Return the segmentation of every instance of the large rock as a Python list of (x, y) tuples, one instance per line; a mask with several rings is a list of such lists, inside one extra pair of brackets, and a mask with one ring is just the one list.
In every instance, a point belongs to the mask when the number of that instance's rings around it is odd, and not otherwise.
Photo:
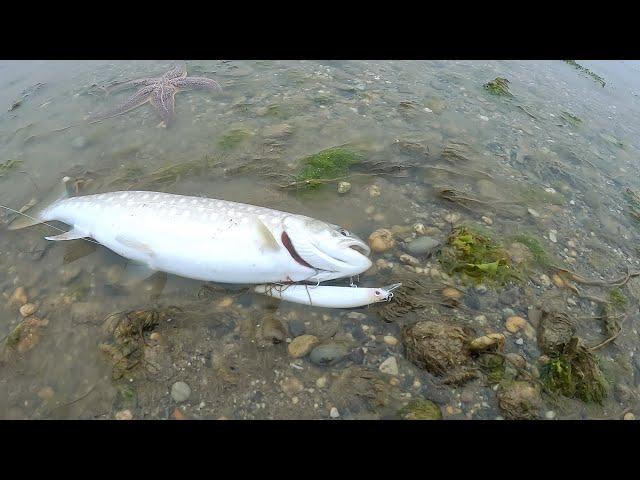
[(441, 375), (466, 363), (470, 354), (470, 345), (471, 337), (464, 327), (430, 321), (422, 321), (407, 327), (403, 330), (402, 340), (406, 350), (407, 358), (416, 365), (434, 374)]
[(522, 381), (516, 381), (503, 384), (499, 390), (497, 395), (500, 409), (504, 412), (505, 418), (517, 420), (532, 419), (538, 418), (539, 412), (542, 405), (542, 401), (539, 389), (534, 385), (530, 383)]
[(538, 345), (541, 351), (548, 355), (560, 354), (576, 332), (576, 324), (574, 320), (566, 314), (562, 312), (551, 312), (543, 311), (539, 322), (537, 335)]
[(404, 248), (409, 254), (416, 256), (426, 256), (432, 254), (440, 245), (440, 241), (433, 238), (427, 236), (423, 236), (416, 239), (407, 244)]

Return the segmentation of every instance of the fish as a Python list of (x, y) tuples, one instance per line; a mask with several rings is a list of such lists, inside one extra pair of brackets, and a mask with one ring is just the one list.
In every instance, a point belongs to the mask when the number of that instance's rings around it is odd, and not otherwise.
[(10, 224), (8, 229), (13, 230), (51, 221), (59, 221), (70, 225), (71, 229), (58, 235), (44, 237), (52, 241), (63, 241), (84, 238), (92, 239), (125, 258), (156, 271), (161, 271), (192, 279), (212, 282), (250, 284), (306, 282), (319, 282), (340, 278), (356, 276), (371, 268), (370, 248), (361, 238), (339, 226), (306, 216), (258, 206), (211, 198), (181, 195), (150, 191), (118, 191), (73, 197), (68, 177), (64, 177), (60, 191), (51, 202), (43, 202)]
[(258, 285), (253, 288), (255, 292), (290, 302), (319, 307), (338, 308), (355, 308), (381, 302), (390, 301), (393, 297), (393, 291), (403, 284), (397, 283), (388, 286), (375, 288), (329, 286), (321, 285)]

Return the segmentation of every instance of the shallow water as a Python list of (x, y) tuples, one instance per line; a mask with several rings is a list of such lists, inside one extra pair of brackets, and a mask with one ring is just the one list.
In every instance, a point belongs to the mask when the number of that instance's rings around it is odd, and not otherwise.
[[(152, 183), (150, 189), (220, 198), (304, 214), (342, 225), (366, 239), (374, 229), (419, 223), (432, 228), (430, 235), (443, 242), (451, 228), (450, 220), (483, 225), (501, 239), (524, 231), (537, 237), (562, 266), (588, 278), (611, 279), (638, 268), (638, 225), (629, 214), (625, 188), (639, 189), (637, 153), (640, 148), (640, 62), (579, 62), (606, 80), (606, 87), (562, 61), (375, 61), (186, 61), (189, 74), (217, 79), (224, 92), (181, 92), (176, 95), (175, 121), (165, 128), (150, 104), (91, 125), (82, 120), (88, 113), (107, 110), (132, 95), (133, 90), (109, 94), (102, 87), (116, 81), (163, 75), (175, 62), (42, 61), (0, 62), (0, 163), (20, 161), (0, 175), (0, 203), (17, 209), (52, 190), (66, 174), (78, 180), (81, 194), (133, 188), (162, 168), (200, 161), (196, 166)], [(102, 247), (82, 253), (83, 241), (49, 243), (42, 239), (51, 229), (39, 226), (0, 234), (0, 288), (7, 299), (21, 285), (38, 308), (35, 316), (50, 320), (20, 352), (5, 352), (0, 369), (0, 418), (113, 418), (126, 410), (135, 418), (329, 418), (334, 406), (342, 418), (393, 418), (410, 399), (427, 398), (440, 406), (445, 418), (502, 418), (495, 388), (481, 377), (456, 388), (408, 361), (401, 342), (384, 341), (385, 335), (401, 339), (401, 329), (409, 320), (386, 323), (375, 306), (354, 312), (276, 303), (221, 284), (203, 296), (201, 282), (170, 276), (166, 281), (127, 282), (126, 261)], [(571, 291), (540, 280), (542, 274), (552, 277), (554, 270), (537, 268), (524, 283), (485, 289), (465, 286), (465, 308), (445, 308), (430, 312), (432, 321), (453, 321), (471, 328), (475, 335), (506, 332), (505, 353), (519, 353), (533, 366), (541, 355), (534, 338), (504, 331), (505, 308), (527, 319), (531, 305), (557, 293), (562, 309), (580, 318), (599, 315), (597, 305)], [(640, 287), (633, 278), (621, 288), (630, 301), (620, 336), (596, 352), (610, 390), (602, 406), (542, 395), (539, 418), (617, 418), (638, 411), (637, 310)], [(339, 196), (333, 183), (311, 193), (279, 188), (293, 179), (301, 158), (323, 149), (348, 143), (365, 144), (370, 156), (394, 165), (416, 165), (388, 175), (352, 175), (350, 192)], [(141, 333), (141, 360), (116, 364), (101, 345), (114, 343), (107, 318), (111, 313), (171, 306), (183, 309), (161, 317), (154, 329)], [(273, 344), (262, 331), (267, 314), (281, 322), (289, 340), (300, 329), (330, 343), (344, 343), (352, 354), (332, 367), (289, 357), (286, 342)], [(0, 301), (0, 336), (9, 335), (21, 322), (17, 307)], [(579, 320), (578, 333), (589, 346), (608, 338), (597, 320)], [(437, 192), (444, 185), (486, 202), (468, 207), (442, 199)], [(481, 85), (497, 77), (507, 77), (512, 98), (489, 95)], [(373, 256), (395, 262), (397, 271), (404, 271), (397, 259), (410, 232), (398, 237), (394, 250)], [(186, 402), (176, 403), (169, 392), (176, 381), (186, 382), (192, 391)], [(447, 161), (444, 148), (463, 142), (464, 161)], [(378, 366), (391, 355), (397, 359), (398, 375), (380, 373)], [(382, 285), (386, 275), (379, 271), (362, 275), (361, 285)], [(581, 292), (606, 297), (607, 288), (581, 286)], [(438, 267), (434, 258), (420, 258), (420, 269)], [(237, 129), (243, 132), (237, 145), (224, 142)], [(582, 121), (575, 126), (561, 112), (568, 112)], [(379, 186), (380, 196), (370, 196), (370, 185)]]

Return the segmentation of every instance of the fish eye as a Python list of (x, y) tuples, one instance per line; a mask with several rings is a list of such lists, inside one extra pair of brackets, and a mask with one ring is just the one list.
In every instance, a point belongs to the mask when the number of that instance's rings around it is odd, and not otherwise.
[(375, 290), (374, 294), (379, 296), (381, 294), (380, 290)]
[(338, 232), (344, 236), (348, 236), (351, 234), (345, 229), (341, 228)]

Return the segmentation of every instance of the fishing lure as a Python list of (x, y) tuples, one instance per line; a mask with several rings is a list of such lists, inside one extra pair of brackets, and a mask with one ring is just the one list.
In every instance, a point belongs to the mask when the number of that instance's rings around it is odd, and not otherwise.
[(393, 291), (403, 284), (397, 283), (388, 286), (376, 288), (348, 287), (316, 285), (290, 284), (265, 284), (254, 286), (254, 292), (295, 303), (320, 307), (339, 308), (355, 308), (381, 302), (390, 301), (393, 297)]

